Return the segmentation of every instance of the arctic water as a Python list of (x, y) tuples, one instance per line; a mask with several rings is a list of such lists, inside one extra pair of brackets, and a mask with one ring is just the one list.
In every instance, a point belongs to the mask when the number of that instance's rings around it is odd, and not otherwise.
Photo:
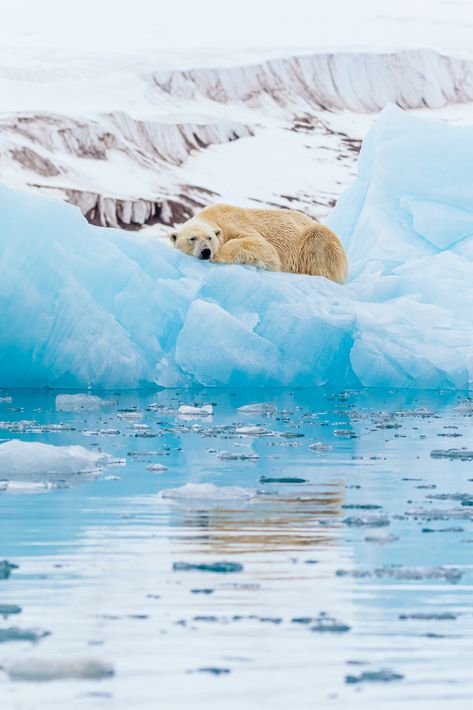
[(91, 393), (15, 390), (0, 392), (0, 695), (2, 708), (124, 708), (311, 708), (317, 707), (430, 708), (469, 707), (472, 695), (473, 607), (471, 561), (473, 538), (473, 401), (466, 393), (386, 390), (333, 391), (328, 389), (213, 389)]

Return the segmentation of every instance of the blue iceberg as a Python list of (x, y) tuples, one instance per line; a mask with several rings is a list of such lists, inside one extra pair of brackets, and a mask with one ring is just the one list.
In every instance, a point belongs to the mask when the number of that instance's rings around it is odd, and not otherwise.
[(74, 206), (0, 186), (0, 317), (0, 387), (129, 388), (148, 386), (316, 386), (328, 383), (336, 387), (469, 388), (473, 382), (473, 129), (417, 118), (391, 106), (384, 110), (362, 146), (357, 181), (345, 192), (326, 222), (341, 235), (349, 254), (351, 270), (348, 284), (341, 286), (321, 278), (262, 272), (247, 267), (204, 264), (173, 250), (164, 242), (151, 236), (90, 226)]

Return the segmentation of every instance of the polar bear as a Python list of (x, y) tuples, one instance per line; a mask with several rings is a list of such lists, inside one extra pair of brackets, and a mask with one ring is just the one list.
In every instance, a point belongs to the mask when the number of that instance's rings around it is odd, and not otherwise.
[(261, 269), (322, 276), (342, 284), (347, 275), (348, 261), (344, 248), (334, 232), (301, 212), (284, 209), (264, 209), (242, 208), (226, 204), (215, 204), (206, 207), (190, 219), (170, 233), (170, 241), (179, 250), (200, 259), (220, 263), (232, 263), (252, 265)]

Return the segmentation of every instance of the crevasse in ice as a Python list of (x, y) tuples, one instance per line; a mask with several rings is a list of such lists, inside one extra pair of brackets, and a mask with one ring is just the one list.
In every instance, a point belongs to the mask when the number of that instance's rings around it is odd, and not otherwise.
[(473, 382), (473, 129), (414, 117), (392, 106), (385, 109), (362, 146), (357, 180), (345, 193), (326, 221), (341, 235), (349, 253), (351, 268), (348, 284), (340, 286), (320, 278), (257, 271), (251, 268), (207, 264), (183, 255), (156, 238), (89, 226), (76, 208), (34, 195), (0, 187), (0, 387), (27, 386), (128, 388), (149, 385), (313, 386), (328, 383), (339, 386), (466, 388)]

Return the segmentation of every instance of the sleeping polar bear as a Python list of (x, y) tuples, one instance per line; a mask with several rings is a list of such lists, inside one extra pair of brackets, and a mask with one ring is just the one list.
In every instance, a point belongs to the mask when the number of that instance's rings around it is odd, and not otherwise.
[(337, 235), (328, 228), (300, 212), (282, 209), (271, 210), (242, 208), (224, 204), (215, 204), (205, 208), (170, 234), (171, 243), (180, 251), (201, 259), (219, 263), (232, 263), (252, 265), (267, 270), (322, 276), (342, 284), (347, 274), (348, 263), (345, 251)]

